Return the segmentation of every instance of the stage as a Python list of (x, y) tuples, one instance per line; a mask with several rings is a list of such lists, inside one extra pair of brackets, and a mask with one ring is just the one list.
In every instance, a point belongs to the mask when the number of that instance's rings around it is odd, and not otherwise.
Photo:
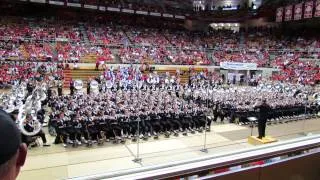
[[(203, 147), (205, 133), (188, 134), (188, 136), (183, 136), (180, 132), (179, 137), (172, 136), (168, 138), (160, 136), (158, 140), (154, 140), (150, 138), (146, 141), (140, 140), (140, 153), (141, 163), (135, 163), (131, 160), (135, 159), (137, 150), (137, 143), (131, 142), (131, 140), (127, 140), (126, 144), (113, 144), (109, 142), (101, 146), (94, 145), (92, 148), (83, 147), (73, 148), (71, 147), (65, 148), (61, 145), (51, 145), (51, 147), (37, 147), (29, 150), (27, 160), (18, 179), (21, 180), (27, 180), (31, 179), (36, 180), (44, 179), (48, 180), (59, 179), (63, 179), (100, 173), (115, 171), (152, 165), (156, 165), (169, 162), (190, 159), (211, 154), (217, 155), (225, 152), (248, 148), (255, 148), (246, 142), (251, 130), (248, 126), (241, 126), (233, 124), (223, 123), (214, 123), (211, 128), (211, 132), (207, 132), (207, 138), (206, 138), (208, 153), (200, 152)], [(267, 127), (267, 134), (271, 135), (281, 141), (303, 136), (306, 133), (320, 134), (320, 119), (312, 119), (310, 120), (301, 121), (272, 125)], [(49, 142), (53, 142), (53, 137), (48, 136)], [(257, 136), (257, 128), (255, 128), (253, 135)]]

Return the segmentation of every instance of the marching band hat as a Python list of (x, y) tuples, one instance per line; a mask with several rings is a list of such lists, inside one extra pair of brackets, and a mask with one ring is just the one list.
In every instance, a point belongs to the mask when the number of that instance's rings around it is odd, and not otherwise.
[(21, 134), (13, 120), (6, 112), (0, 109), (0, 158), (0, 165), (7, 162), (10, 159), (15, 155), (21, 143)]

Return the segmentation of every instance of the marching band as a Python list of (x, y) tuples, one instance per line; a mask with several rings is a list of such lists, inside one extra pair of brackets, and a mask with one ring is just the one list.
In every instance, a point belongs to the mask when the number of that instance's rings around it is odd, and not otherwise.
[[(210, 131), (211, 122), (220, 119), (220, 121), (228, 120), (232, 123), (236, 121), (240, 124), (247, 124), (247, 117), (258, 115), (254, 107), (258, 101), (265, 99), (271, 107), (268, 119), (275, 120), (280, 118), (296, 116), (306, 113), (317, 113), (319, 104), (305, 99), (306, 95), (311, 93), (307, 87), (299, 87), (291, 85), (281, 86), (277, 84), (261, 84), (256, 87), (223, 87), (220, 83), (202, 75), (191, 79), (188, 84), (180, 84), (179, 76), (175, 77), (166, 76), (161, 78), (157, 73), (152, 73), (144, 80), (141, 73), (135, 73), (135, 78), (123, 69), (121, 78), (114, 78), (114, 74), (108, 71), (100, 77), (88, 81), (87, 85), (89, 89), (87, 93), (82, 92), (84, 82), (80, 80), (73, 81), (71, 95), (62, 95), (62, 81), (58, 82), (58, 94), (51, 93), (51, 87), (39, 84), (35, 86), (22, 107), (18, 111), (36, 114), (43, 109), (41, 105), (47, 104), (52, 110), (49, 114), (49, 126), (55, 129), (56, 135), (55, 143), (63, 143), (64, 147), (70, 144), (77, 146), (83, 144), (90, 146), (96, 142), (101, 145), (104, 141), (124, 142), (128, 139), (136, 140), (140, 138), (146, 140), (153, 136), (156, 140), (162, 133), (166, 137), (177, 136), (181, 133), (186, 136), (190, 133)], [(15, 109), (16, 101), (23, 100), (27, 93), (26, 88), (13, 88), (13, 94), (22, 94), (16, 91), (23, 91), (21, 98), (15, 98), (14, 102), (7, 100), (2, 104), (3, 108), (8, 111)], [(39, 120), (34, 115), (27, 118), (18, 118), (18, 122), (29, 122), (23, 119), (35, 118), (34, 124), (38, 124)], [(50, 91), (50, 96), (45, 96), (45, 92)], [(34, 135), (39, 133), (39, 128), (36, 133), (29, 134)], [(26, 87), (24, 84), (18, 87)]]

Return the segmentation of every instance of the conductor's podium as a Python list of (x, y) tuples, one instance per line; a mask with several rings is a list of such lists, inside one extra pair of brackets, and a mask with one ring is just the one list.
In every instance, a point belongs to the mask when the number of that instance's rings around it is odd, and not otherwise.
[(248, 143), (252, 145), (258, 145), (271, 143), (279, 141), (278, 140), (270, 136), (267, 136), (261, 139), (260, 139), (255, 136), (249, 136), (248, 139)]

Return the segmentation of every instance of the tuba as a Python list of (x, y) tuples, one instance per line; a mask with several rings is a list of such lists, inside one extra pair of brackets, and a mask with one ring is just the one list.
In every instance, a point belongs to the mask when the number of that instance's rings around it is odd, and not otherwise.
[(38, 100), (43, 101), (47, 98), (46, 92), (45, 94), (46, 88), (42, 86), (40, 87), (39, 87), (34, 90), (34, 94), (35, 94)]
[(106, 83), (106, 87), (107, 89), (111, 89), (113, 87), (113, 83), (114, 84), (112, 80), (107, 80)]
[[(20, 130), (24, 135), (29, 136), (33, 136), (40, 132), (41, 128), (42, 130), (42, 125), (38, 119), (37, 118), (37, 113), (41, 108), (41, 100), (36, 92), (38, 91), (34, 91), (34, 93), (27, 98), (26, 103), (19, 108), (19, 111), (17, 119), (18, 126)], [(32, 127), (33, 131), (30, 132), (25, 129), (25, 125), (27, 124)], [(28, 114), (32, 118), (28, 119), (27, 118)]]

